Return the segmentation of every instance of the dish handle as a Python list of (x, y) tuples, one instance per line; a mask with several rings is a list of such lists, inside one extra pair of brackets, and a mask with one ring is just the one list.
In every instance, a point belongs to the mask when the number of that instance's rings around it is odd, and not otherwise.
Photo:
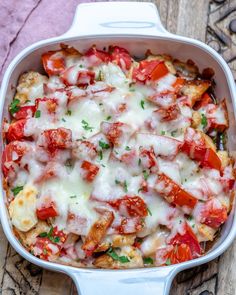
[(128, 295), (168, 295), (173, 278), (175, 274), (172, 268), (172, 272), (168, 267), (164, 267), (166, 268), (154, 269), (151, 268), (144, 271), (136, 270), (126, 270), (121, 271), (117, 270), (113, 271), (99, 270), (93, 270), (95, 271), (88, 270), (68, 272), (68, 274), (73, 280), (76, 286), (79, 295), (113, 295), (117, 294)]
[(132, 34), (139, 35), (152, 35), (156, 36), (170, 34), (162, 25), (156, 5), (149, 2), (97, 2), (95, 3), (87, 3), (79, 4), (77, 7), (73, 22), (70, 28), (63, 36), (64, 37), (92, 36), (97, 35), (128, 35)]

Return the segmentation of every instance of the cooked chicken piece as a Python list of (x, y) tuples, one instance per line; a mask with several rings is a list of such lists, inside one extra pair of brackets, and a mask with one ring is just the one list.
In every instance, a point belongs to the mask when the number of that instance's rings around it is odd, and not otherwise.
[(218, 151), (217, 154), (220, 159), (222, 164), (222, 168), (224, 168), (230, 164), (230, 158), (228, 154), (228, 151)]
[(134, 244), (135, 239), (135, 235), (129, 234), (125, 235), (121, 235), (117, 234), (115, 235), (107, 236), (99, 246), (96, 250), (95, 252), (102, 252), (107, 250), (111, 247), (117, 247), (130, 246)]
[(33, 71), (29, 71), (29, 72), (22, 74), (19, 79), (16, 93), (14, 99), (19, 99), (20, 103), (20, 104), (24, 104), (28, 100), (33, 100), (36, 98), (43, 97), (44, 95), (44, 89), (43, 91), (44, 83), (48, 83), (48, 78), (45, 76)]
[(191, 79), (197, 79), (195, 78), (199, 75), (199, 71), (198, 68), (192, 61), (188, 60), (187, 62), (183, 62), (176, 59), (173, 61), (173, 65), (176, 71), (179, 76)]
[(130, 268), (143, 267), (143, 263), (142, 254), (140, 250), (134, 247), (130, 246), (123, 246), (121, 250), (119, 249), (114, 252), (117, 254), (117, 259), (112, 258), (109, 254), (105, 254), (97, 258), (94, 262), (94, 266), (101, 268)]
[(192, 115), (192, 120), (191, 127), (195, 128), (196, 129), (201, 123), (201, 116), (199, 112), (198, 111), (194, 111)]
[(114, 215), (113, 212), (109, 211), (104, 211), (100, 218), (93, 224), (88, 234), (85, 239), (82, 249), (89, 255), (91, 255), (97, 248), (106, 234), (107, 230), (111, 224), (114, 219)]
[(217, 230), (210, 227), (204, 224), (199, 224), (198, 226), (197, 224), (198, 231), (199, 233), (197, 234), (199, 242), (208, 241), (213, 241), (214, 239), (215, 234)]
[(201, 134), (205, 141), (207, 147), (208, 147), (214, 150), (215, 151), (216, 151), (216, 147), (211, 137), (210, 137), (206, 134), (200, 131)]
[(155, 253), (157, 249), (162, 247), (165, 246), (165, 241), (167, 236), (168, 236), (169, 233), (170, 232), (162, 230), (164, 231), (158, 231), (146, 237), (143, 241), (140, 247), (140, 249), (144, 256), (149, 256)]
[(192, 80), (190, 81), (186, 81), (184, 85), (181, 89), (181, 93), (184, 95), (189, 97), (191, 104), (192, 107), (194, 105), (196, 101), (200, 100), (203, 94), (211, 85), (210, 81), (196, 80)]
[(25, 247), (29, 247), (30, 245), (35, 244), (36, 240), (36, 238), (39, 234), (43, 232), (47, 232), (50, 230), (50, 226), (44, 221), (39, 221), (34, 228), (33, 227), (30, 231), (26, 232), (19, 231), (17, 228), (14, 228), (14, 229), (21, 239)]

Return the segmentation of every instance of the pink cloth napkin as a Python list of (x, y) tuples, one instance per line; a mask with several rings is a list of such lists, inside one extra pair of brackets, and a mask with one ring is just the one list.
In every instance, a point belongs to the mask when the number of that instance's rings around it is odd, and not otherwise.
[(76, 7), (79, 3), (86, 2), (93, 2), (95, 1), (73, 0), (26, 0), (22, 1), (14, 0), (0, 0), (0, 81), (10, 61), (23, 49), (36, 41), (59, 35), (68, 30), (72, 22)]

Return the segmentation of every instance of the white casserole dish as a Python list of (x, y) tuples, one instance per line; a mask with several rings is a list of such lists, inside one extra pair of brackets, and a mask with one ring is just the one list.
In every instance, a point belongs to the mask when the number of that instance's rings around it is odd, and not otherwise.
[[(200, 68), (209, 67), (213, 68), (215, 72), (216, 90), (216, 96), (220, 98), (226, 98), (229, 113), (230, 127), (228, 131), (228, 148), (232, 156), (236, 155), (234, 150), (236, 129), (235, 119), (236, 111), (236, 97), (234, 80), (229, 68), (221, 56), (205, 44), (195, 40), (171, 34), (165, 30), (161, 23), (155, 5), (150, 3), (130, 2), (101, 2), (89, 4), (82, 4), (78, 6), (71, 28), (64, 35), (36, 43), (22, 51), (10, 64), (3, 78), (0, 95), (0, 110), (1, 120), (8, 115), (8, 106), (14, 94), (14, 88), (21, 73), (31, 69), (42, 71), (40, 63), (40, 57), (43, 52), (56, 49), (61, 42), (71, 45), (82, 51), (95, 43), (98, 47), (113, 44), (125, 47), (133, 56), (142, 56), (148, 48), (153, 52), (169, 54), (181, 60), (193, 59)], [(74, 281), (80, 295), (91, 295), (95, 293), (99, 295), (118, 294), (140, 295), (169, 294), (171, 283), (175, 275), (182, 270), (208, 262), (223, 253), (233, 241), (236, 235), (236, 218), (234, 205), (226, 224), (222, 227), (221, 235), (212, 248), (207, 254), (197, 259), (170, 266), (127, 270), (113, 270), (83, 269), (52, 263), (39, 259), (27, 252), (14, 236), (5, 203), (5, 192), (1, 187), (0, 208), (1, 221), (6, 237), (18, 253), (31, 262), (47, 269), (64, 273), (70, 276)], [(3, 141), (1, 137), (1, 154), (3, 146)]]

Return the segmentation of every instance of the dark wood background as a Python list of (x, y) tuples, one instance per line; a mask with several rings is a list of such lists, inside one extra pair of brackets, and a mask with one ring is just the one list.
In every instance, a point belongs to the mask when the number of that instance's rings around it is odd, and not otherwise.
[[(236, 80), (236, 0), (157, 0), (153, 2), (157, 5), (164, 25), (170, 32), (191, 37), (196, 38), (210, 45), (222, 55), (228, 63), (233, 72)], [(64, 275), (43, 270), (37, 266), (31, 264), (19, 256), (9, 245), (1, 229), (0, 230), (1, 241), (0, 256), (0, 294), (7, 295), (20, 295), (24, 294), (29, 295), (33, 294), (38, 295), (63, 295), (76, 294), (71, 279)], [(207, 264), (201, 266), (181, 273), (177, 276), (172, 285), (171, 295), (232, 295), (236, 294), (236, 242), (222, 256)], [(14, 46), (18, 43), (20, 49), (24, 47), (27, 42), (21, 44), (24, 39), (24, 27), (27, 27), (28, 22), (35, 22), (29, 16), (34, 12), (35, 16), (45, 1), (36, 1), (32, 0), (32, 9), (23, 16), (24, 25), (19, 30), (14, 37), (14, 39), (9, 45), (7, 56), (13, 56), (17, 51)], [(64, 2), (66, 6), (71, 5), (71, 19), (76, 1), (69, 0)], [(52, 3), (58, 2), (56, 1), (47, 1), (46, 9), (52, 10)], [(20, 3), (24, 5), (25, 1), (15, 1), (16, 5)], [(42, 26), (48, 21), (43, 18)], [(0, 28), (0, 40), (1, 38), (1, 26)], [(5, 64), (8, 61), (6, 57)], [(145, 289), (142, 293), (145, 295)], [(66, 32), (66, 24), (64, 30)], [(63, 33), (63, 25), (61, 29)]]

